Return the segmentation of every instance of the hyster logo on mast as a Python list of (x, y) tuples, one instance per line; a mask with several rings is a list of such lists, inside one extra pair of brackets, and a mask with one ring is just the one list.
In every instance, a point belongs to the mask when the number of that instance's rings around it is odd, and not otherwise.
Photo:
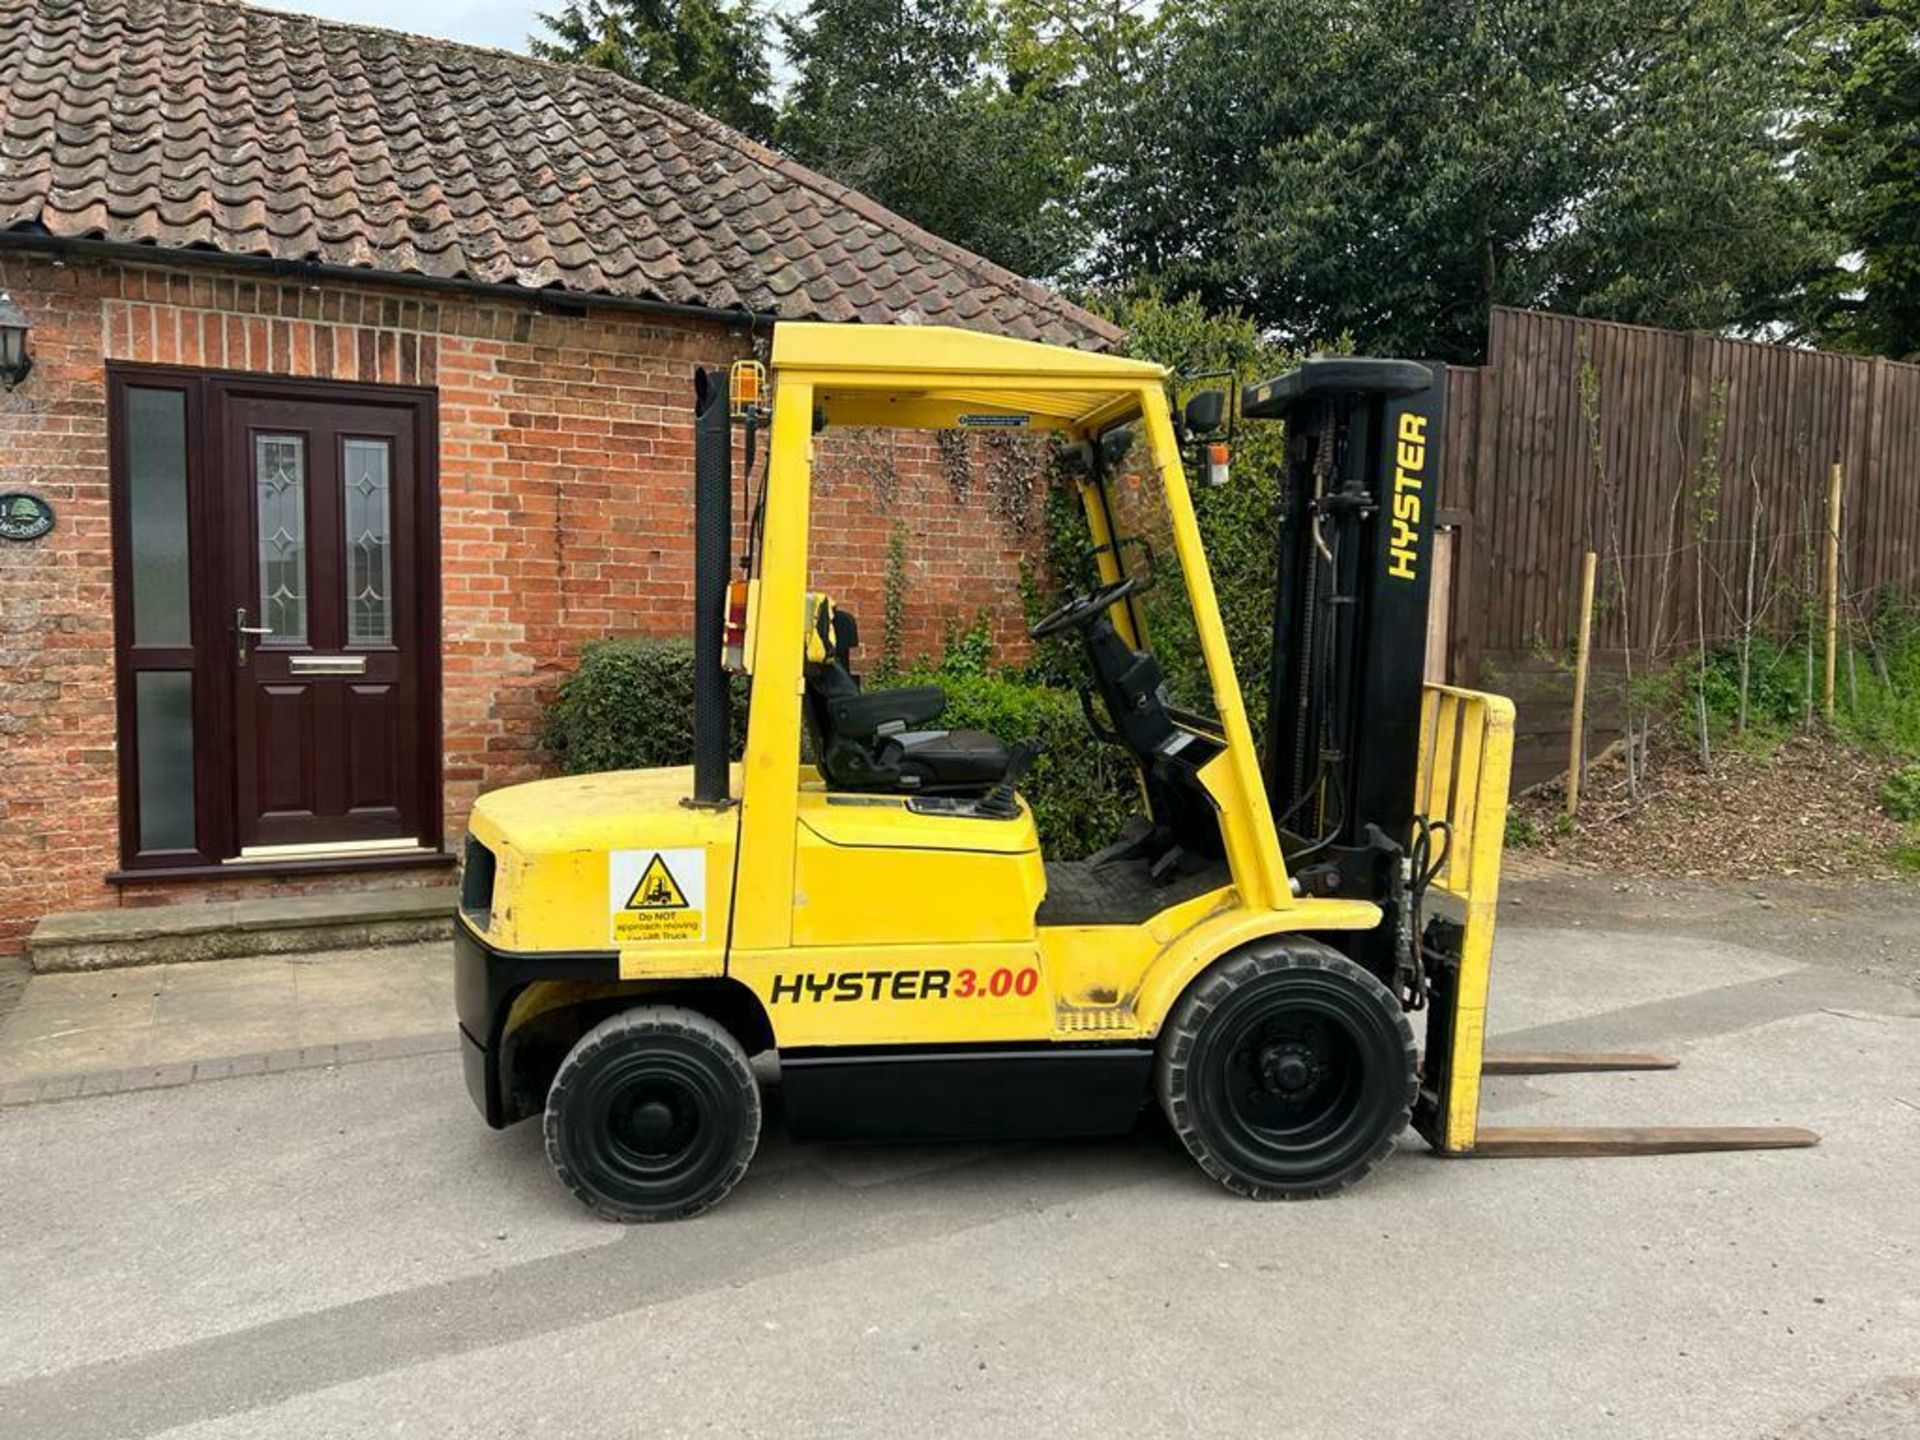
[(1426, 416), (1410, 411), (1402, 414), (1398, 426), (1388, 573), (1392, 577), (1410, 581), (1417, 578), (1419, 524), (1422, 512), (1423, 474), (1427, 457), (1426, 433), (1428, 421)]

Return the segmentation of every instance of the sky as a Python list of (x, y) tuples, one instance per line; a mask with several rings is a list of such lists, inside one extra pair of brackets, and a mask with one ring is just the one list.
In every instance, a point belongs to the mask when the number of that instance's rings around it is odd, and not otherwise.
[[(408, 0), (400, 5), (391, 0), (259, 0), (267, 8), (365, 24), (524, 53), (528, 36), (539, 31), (538, 12), (558, 9), (563, 0)], [(780, 14), (798, 9), (803, 0), (775, 0), (766, 7)]]

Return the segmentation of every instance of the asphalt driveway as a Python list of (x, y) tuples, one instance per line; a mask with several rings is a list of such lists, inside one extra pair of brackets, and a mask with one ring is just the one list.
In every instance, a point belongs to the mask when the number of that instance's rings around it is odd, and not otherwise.
[(1671, 1048), (1685, 1063), (1670, 1075), (1506, 1078), (1489, 1082), (1489, 1121), (1810, 1124), (1826, 1138), (1814, 1151), (1623, 1160), (1438, 1161), (1413, 1140), (1359, 1189), (1327, 1202), (1262, 1207), (1232, 1199), (1198, 1174), (1156, 1124), (1121, 1142), (996, 1147), (798, 1148), (772, 1135), (740, 1190), (713, 1215), (675, 1226), (623, 1230), (588, 1219), (547, 1174), (535, 1129), (489, 1133), (470, 1110), (451, 1054), (428, 1054), (0, 1111), (0, 1435), (26, 1437), (913, 1435), (1381, 1436), (1886, 1437), (1920, 1433), (1920, 999), (1876, 942), (1873, 965), (1849, 964), (1793, 935), (1651, 920), (1623, 897), (1614, 929), (1592, 899), (1569, 919), (1544, 899), (1511, 911), (1500, 944), (1493, 1027), (1507, 1045)]

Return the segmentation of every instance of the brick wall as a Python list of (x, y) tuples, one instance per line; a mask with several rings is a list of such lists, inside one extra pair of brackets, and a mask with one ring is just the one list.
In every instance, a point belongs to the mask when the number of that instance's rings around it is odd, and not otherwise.
[(949, 630), (970, 627), (984, 616), (990, 625), (995, 655), (1017, 660), (1027, 653), (1026, 621), (1018, 592), (1023, 560), (1037, 558), (1042, 547), (1043, 497), (1039, 452), (1032, 440), (991, 434), (964, 439), (957, 433), (872, 430), (837, 436), (827, 431), (818, 449), (810, 524), (810, 572), (814, 584), (857, 613), (863, 646), (855, 668), (871, 668), (882, 655), (889, 549), (901, 560), (905, 607), (902, 661), (939, 657)]
[[(479, 792), (541, 773), (534, 742), (542, 699), (585, 641), (609, 634), (686, 633), (691, 583), (691, 368), (745, 354), (747, 340), (724, 325), (597, 312), (576, 316), (370, 285), (361, 289), (250, 281), (206, 271), (51, 261), (0, 253), (0, 283), (30, 315), (36, 371), (17, 392), (0, 396), (0, 488), (32, 488), (55, 504), (59, 526), (41, 542), (0, 545), (0, 953), (15, 948), (38, 915), (61, 909), (311, 889), (355, 880), (109, 886), (102, 877), (119, 864), (104, 362), (109, 359), (437, 388), (440, 406), (445, 786), (450, 841)], [(907, 655), (937, 653), (944, 628), (987, 612), (1002, 645), (1019, 646), (1019, 561), (1037, 542), (1038, 495), (1003, 441), (958, 445), (925, 435), (823, 436), (814, 509), (813, 580), (860, 610), (870, 663), (879, 653), (888, 544), (896, 530), (906, 539)]]

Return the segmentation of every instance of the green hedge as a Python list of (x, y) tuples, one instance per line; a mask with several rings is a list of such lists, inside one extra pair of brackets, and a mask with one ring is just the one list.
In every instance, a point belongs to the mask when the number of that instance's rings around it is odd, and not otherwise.
[(1026, 738), (1038, 739), (1046, 748), (1019, 788), (1034, 810), (1046, 854), (1053, 859), (1079, 859), (1113, 840), (1126, 817), (1141, 806), (1131, 765), (1121, 751), (1093, 739), (1074, 692), (1004, 676), (936, 674), (927, 678), (946, 687), (949, 704), (939, 723), (952, 728), (978, 728), (996, 734), (1009, 745)]
[[(1047, 853), (1054, 858), (1078, 858), (1111, 841), (1135, 803), (1131, 768), (1117, 750), (1096, 743), (1087, 728), (1073, 692), (968, 670), (964, 667), (910, 676), (907, 683), (935, 682), (946, 687), (950, 703), (941, 723), (951, 728), (984, 728), (1011, 744), (1023, 738), (1037, 738), (1047, 748), (1020, 788), (1034, 808)], [(564, 679), (546, 715), (542, 744), (565, 773), (687, 765), (692, 757), (692, 648), (686, 641), (630, 639), (596, 642), (584, 648), (578, 668)], [(735, 754), (745, 739), (747, 709), (745, 684), (737, 680), (733, 693)]]
[[(1286, 427), (1264, 420), (1240, 424), (1235, 434), (1229, 484), (1215, 489), (1189, 473), (1189, 486), (1222, 619), (1254, 735), (1263, 734), (1268, 666), (1271, 654), (1275, 573), (1275, 511), (1286, 469)], [(1256, 381), (1293, 369), (1304, 357), (1272, 342), (1252, 319), (1237, 311), (1210, 312), (1194, 297), (1172, 298), (1150, 290), (1135, 295), (1106, 297), (1095, 305), (1126, 330), (1125, 353), (1166, 365), (1179, 377), (1226, 370), (1233, 377), (1177, 382), (1175, 399), (1182, 404), (1195, 389)], [(1190, 624), (1168, 628), (1169, 634), (1153, 633), (1153, 649), (1176, 694), (1206, 694), (1211, 688)], [(1064, 487), (1054, 487), (1062, 502), (1048, 506), (1047, 573), (1070, 578), (1088, 543), (1086, 522)], [(1186, 609), (1183, 596), (1160, 597), (1170, 615)], [(1344, 337), (1327, 348), (1333, 354), (1352, 350)], [(1048, 594), (1071, 588), (1064, 580), (1045, 587)], [(1071, 674), (1082, 674), (1080, 657), (1073, 655)]]
[[(541, 745), (563, 770), (570, 774), (690, 765), (693, 757), (693, 650), (686, 640), (611, 639), (584, 646), (577, 668), (563, 680), (545, 716)], [(737, 759), (744, 742), (748, 695), (744, 681), (736, 677), (733, 688), (733, 752)]]

